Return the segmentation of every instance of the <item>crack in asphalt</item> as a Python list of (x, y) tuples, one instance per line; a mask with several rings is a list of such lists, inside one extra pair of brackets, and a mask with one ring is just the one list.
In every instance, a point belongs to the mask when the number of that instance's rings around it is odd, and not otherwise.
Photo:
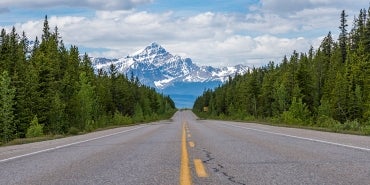
[(206, 157), (207, 159), (203, 161), (203, 163), (208, 164), (210, 163), (207, 163), (211, 161), (215, 159), (212, 157), (211, 156), (211, 152), (210, 152), (203, 148), (202, 151), (206, 153)]
[[(217, 164), (216, 167), (214, 167), (212, 168), (213, 172), (222, 174), (225, 177), (231, 182), (235, 184), (244, 185), (246, 185), (247, 184), (236, 180), (234, 176), (232, 176), (225, 171), (225, 167), (221, 164)], [(206, 155), (206, 159), (204, 160), (203, 161), (204, 164), (211, 164), (210, 162), (216, 158), (212, 157), (212, 153), (208, 151), (204, 148), (202, 150)]]

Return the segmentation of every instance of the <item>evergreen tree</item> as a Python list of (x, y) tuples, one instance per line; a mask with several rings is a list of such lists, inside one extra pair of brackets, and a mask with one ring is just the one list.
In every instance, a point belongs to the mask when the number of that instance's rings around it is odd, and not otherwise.
[[(227, 116), (234, 119), (243, 119), (252, 115), (256, 118), (279, 118), (287, 123), (296, 124), (310, 124), (314, 123), (320, 126), (334, 127), (337, 131), (341, 122), (350, 127), (359, 130), (359, 121), (363, 125), (370, 124), (370, 24), (369, 11), (362, 9), (350, 32), (347, 31), (347, 16), (344, 10), (340, 14), (340, 34), (337, 42), (332, 39), (331, 32), (324, 38), (320, 46), (316, 51), (311, 47), (307, 54), (303, 53), (299, 55), (295, 50), (289, 59), (285, 56), (279, 65), (275, 67), (271, 64), (267, 67), (254, 68), (243, 75), (237, 75), (222, 85), (212, 90), (205, 91), (194, 103), (194, 111), (203, 115), (223, 118)], [(208, 107), (210, 111), (204, 111), (203, 107)]]
[(45, 15), (45, 17), (43, 25), (42, 41), (43, 42), (44, 42), (48, 41), (51, 35), (50, 30), (49, 24), (48, 21), (47, 15)]
[(340, 30), (339, 41), (339, 45), (341, 52), (342, 59), (342, 63), (345, 63), (347, 56), (347, 33), (348, 35), (347, 28), (348, 24), (347, 23), (347, 19), (348, 15), (345, 12), (345, 10), (343, 10), (340, 17), (340, 24), (339, 28)]
[(81, 130), (91, 131), (98, 126), (106, 126), (116, 122), (131, 123), (134, 116), (140, 121), (147, 121), (167, 116), (175, 110), (175, 105), (171, 98), (158, 93), (153, 89), (140, 84), (138, 78), (132, 77), (131, 81), (124, 75), (118, 73), (117, 68), (112, 65), (109, 73), (101, 71), (95, 75), (90, 59), (86, 53), (81, 60), (77, 46), (66, 49), (61, 38), (59, 30), (55, 26), (54, 33), (50, 32), (47, 16), (45, 16), (41, 40), (36, 37), (31, 51), (28, 39), (24, 31), (20, 37), (14, 27), (9, 34), (3, 28), (0, 34), (0, 73), (1, 80), (0, 93), (0, 136), (2, 142), (7, 142), (16, 137), (32, 137), (37, 136), (41, 134), (30, 134), (35, 132), (49, 134), (75, 133)]
[(261, 87), (261, 93), (259, 94), (259, 98), (261, 101), (260, 111), (262, 115), (264, 118), (273, 116), (274, 110), (273, 104), (276, 103), (275, 101), (274, 93), (272, 89), (274, 88), (274, 83), (276, 79), (276, 75), (274, 63), (270, 62), (266, 68), (266, 73), (263, 79), (263, 81)]
[(366, 22), (364, 30), (364, 37), (362, 38), (363, 40), (364, 45), (364, 49), (367, 54), (367, 56), (366, 60), (369, 61), (370, 57), (370, 7), (369, 7), (367, 15)]
[(298, 85), (300, 92), (303, 96), (302, 98), (302, 102), (307, 106), (311, 113), (315, 111), (314, 105), (315, 107), (315, 98), (313, 80), (313, 75), (311, 66), (312, 66), (306, 55), (302, 54), (300, 58), (299, 67), (297, 77)]
[(288, 101), (289, 103), (289, 96), (284, 85), (285, 84), (278, 83), (278, 81), (275, 85), (274, 89), (275, 89), (274, 95), (274, 99), (276, 100), (274, 111), (274, 115), (277, 116), (278, 116), (283, 112), (287, 110), (289, 106)]
[(325, 55), (330, 59), (330, 57), (331, 57), (334, 45), (334, 42), (330, 31), (328, 34), (323, 40), (320, 46), (320, 48)]

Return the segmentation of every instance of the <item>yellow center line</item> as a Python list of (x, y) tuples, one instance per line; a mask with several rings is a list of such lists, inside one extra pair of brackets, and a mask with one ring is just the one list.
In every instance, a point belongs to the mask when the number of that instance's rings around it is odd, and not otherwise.
[(189, 144), (189, 146), (193, 148), (195, 146), (194, 142), (190, 141)]
[(180, 177), (180, 185), (191, 185), (192, 183), (192, 182), (189, 165), (189, 160), (187, 148), (186, 137), (185, 124), (183, 121), (182, 134), (182, 141), (181, 146), (182, 144), (181, 160)]
[(199, 159), (194, 159), (194, 164), (196, 172), (198, 177), (208, 177), (208, 175), (201, 160)]

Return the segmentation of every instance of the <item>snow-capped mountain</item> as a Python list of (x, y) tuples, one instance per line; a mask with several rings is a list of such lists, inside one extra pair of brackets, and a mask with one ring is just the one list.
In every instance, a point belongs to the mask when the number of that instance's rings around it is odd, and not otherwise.
[[(204, 83), (217, 82), (217, 84), (225, 82), (229, 76), (234, 76), (236, 73), (243, 74), (248, 70), (248, 67), (241, 65), (230, 67), (223, 67), (219, 68), (208, 66), (199, 66), (193, 63), (190, 58), (183, 58), (179, 56), (171, 54), (158, 44), (154, 42), (145, 48), (125, 57), (118, 59), (92, 58), (93, 65), (96, 70), (101, 69), (108, 72), (111, 64), (115, 65), (120, 73), (137, 76), (141, 83), (154, 87), (160, 90), (165, 90), (165, 89), (180, 83)], [(206, 87), (210, 89), (214, 87)]]

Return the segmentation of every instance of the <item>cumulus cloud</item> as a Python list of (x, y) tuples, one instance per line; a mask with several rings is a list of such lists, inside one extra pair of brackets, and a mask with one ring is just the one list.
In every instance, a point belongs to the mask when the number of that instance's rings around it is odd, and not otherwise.
[(341, 11), (344, 9), (349, 16), (348, 22), (350, 23), (353, 17), (358, 15), (360, 9), (365, 8), (368, 4), (368, 0), (359, 0), (355, 3), (351, 0), (344, 0), (340, 1), (332, 0), (302, 0), (298, 1), (294, 0), (261, 0), (259, 4), (255, 4), (250, 7), (251, 13), (247, 14), (247, 18), (248, 20), (245, 26), (252, 27), (251, 26), (267, 30), (272, 30), (271, 33), (280, 34), (289, 34), (298, 35), (295, 33), (300, 33), (303, 35), (309, 35), (313, 32), (327, 32), (329, 31), (336, 32), (339, 25), (339, 19)]
[(204, 64), (212, 64), (220, 66), (243, 64), (250, 66), (260, 66), (266, 64), (270, 61), (280, 62), (284, 55), (290, 55), (295, 50), (302, 52), (308, 51), (312, 43), (311, 40), (305, 39), (301, 37), (297, 38), (280, 38), (270, 35), (263, 35), (255, 37), (236, 35), (227, 37), (223, 40), (217, 41), (205, 40), (197, 42), (187, 43), (177, 43), (169, 46), (175, 51), (179, 51), (185, 52), (185, 55), (189, 53), (193, 56), (194, 62)]
[(152, 2), (152, 0), (103, 0), (105, 1), (99, 0), (80, 0), (76, 1), (68, 0), (31, 0), (33, 1), (25, 0), (1, 0), (0, 3), (0, 7), (5, 8), (11, 7), (26, 8), (44, 8), (64, 6), (77, 7), (83, 7), (90, 8), (98, 10), (122, 10), (131, 9), (136, 6), (138, 5)]
[[(289, 54), (294, 50), (306, 52), (313, 43), (310, 39), (301, 37), (293, 37), (289, 38), (274, 36), (275, 32), (285, 32), (295, 28), (294, 24), (280, 18), (253, 17), (207, 12), (187, 17), (177, 18), (172, 12), (158, 13), (151, 13), (144, 11), (97, 11), (95, 16), (89, 18), (85, 17), (69, 16), (57, 17), (52, 15), (49, 19), (49, 24), (51, 27), (58, 26), (60, 32), (65, 44), (73, 44), (85, 48), (97, 48), (89, 54), (93, 56), (116, 57), (123, 57), (144, 47), (148, 44), (154, 41), (159, 42), (172, 53), (192, 58), (198, 64), (233, 65), (241, 63), (249, 65), (261, 65), (271, 60), (278, 61), (285, 55)], [(41, 35), (43, 23), (43, 19), (31, 21), (16, 25), (17, 30), (22, 31), (24, 30), (30, 38)], [(99, 48), (105, 49), (99, 52)]]
[[(172, 11), (155, 13), (149, 11), (127, 10), (99, 10), (91, 17), (77, 16), (50, 16), (49, 21), (51, 27), (58, 26), (65, 44), (74, 44), (82, 48), (89, 48), (89, 54), (93, 56), (114, 57), (123, 57), (136, 51), (155, 41), (162, 45), (172, 53), (191, 58), (197, 63), (205, 65), (233, 65), (241, 63), (251, 66), (258, 66), (263, 65), (270, 61), (280, 62), (284, 55), (289, 55), (295, 50), (299, 52), (307, 52), (311, 46), (318, 47), (322, 38), (330, 31), (335, 32), (338, 28), (339, 22), (340, 6), (354, 4), (348, 0), (344, 0), (339, 3), (332, 0), (309, 0), (296, 2), (291, 0), (262, 0), (260, 5), (253, 7), (253, 11), (243, 14), (212, 12), (202, 12), (190, 15), (179, 15)], [(31, 39), (41, 34), (43, 19), (16, 24), (16, 28), (20, 31), (24, 30)], [(92, 5), (101, 1), (84, 0), (80, 2)], [(123, 2), (140, 3), (149, 2), (145, 0), (121, 1)], [(356, 13), (362, 7), (358, 6), (348, 10)], [(293, 7), (292, 4), (299, 5), (299, 7)], [(334, 6), (335, 2), (339, 6)]]

